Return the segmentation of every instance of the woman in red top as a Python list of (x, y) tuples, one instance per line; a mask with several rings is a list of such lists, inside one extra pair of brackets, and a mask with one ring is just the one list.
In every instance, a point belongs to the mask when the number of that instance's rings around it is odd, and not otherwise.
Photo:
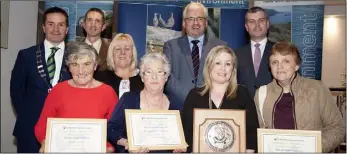
[[(98, 56), (96, 50), (92, 47), (83, 42), (72, 42), (68, 44), (67, 53), (67, 58), (66, 63), (72, 76), (72, 79), (58, 84), (54, 87), (49, 95), (48, 95), (39, 119), (35, 127), (35, 133), (36, 137), (41, 144), (40, 152), (44, 152), (47, 117), (66, 118), (86, 118), (109, 119), (115, 106), (118, 101), (118, 97), (113, 88), (94, 79), (93, 76), (95, 70), (97, 66)], [(109, 143), (107, 143), (107, 152), (114, 152), (113, 146)]]

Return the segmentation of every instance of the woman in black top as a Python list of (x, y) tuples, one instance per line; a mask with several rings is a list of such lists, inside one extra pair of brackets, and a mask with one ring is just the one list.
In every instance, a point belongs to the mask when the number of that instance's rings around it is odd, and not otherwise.
[(181, 114), (185, 137), (188, 145), (189, 145), (187, 152), (191, 152), (193, 144), (193, 114), (194, 108), (227, 109), (242, 109), (246, 110), (246, 145), (247, 151), (256, 151), (257, 147), (257, 129), (259, 126), (255, 104), (249, 93), (247, 88), (237, 84), (236, 75), (237, 71), (237, 59), (233, 51), (229, 47), (223, 46), (218, 46), (211, 49), (206, 58), (205, 64), (203, 72), (205, 84), (202, 88), (195, 88), (190, 91), (185, 101)]
[(137, 53), (136, 48), (134, 42), (132, 38), (129, 34), (119, 33), (114, 38), (110, 44), (107, 55), (107, 62), (108, 70), (103, 71), (99, 71), (94, 74), (94, 78), (111, 86), (116, 92), (119, 98), (126, 92), (131, 91), (139, 91), (143, 89), (143, 83), (139, 75), (139, 70), (135, 67), (137, 67)]

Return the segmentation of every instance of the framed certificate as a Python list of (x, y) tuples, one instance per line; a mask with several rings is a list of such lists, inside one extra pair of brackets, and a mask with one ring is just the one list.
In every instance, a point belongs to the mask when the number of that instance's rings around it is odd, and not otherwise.
[(246, 130), (245, 112), (244, 110), (222, 109), (194, 109), (193, 136), (193, 152), (246, 152), (246, 135), (245, 130)]
[(106, 143), (107, 119), (92, 119), (58, 118), (48, 118), (47, 125), (45, 145), (45, 152), (106, 152)]
[(302, 153), (307, 152), (314, 153), (318, 152), (320, 153), (322, 151), (321, 146), (321, 131), (294, 130), (274, 129), (260, 129), (260, 127), (257, 131), (258, 145), (258, 152), (291, 152)]
[(140, 110), (126, 109), (125, 112), (126, 118), (126, 122), (127, 134), (128, 138), (129, 150), (135, 150), (141, 147), (145, 147), (151, 150), (165, 150), (182, 149), (187, 147), (183, 131), (180, 115), (178, 110)]

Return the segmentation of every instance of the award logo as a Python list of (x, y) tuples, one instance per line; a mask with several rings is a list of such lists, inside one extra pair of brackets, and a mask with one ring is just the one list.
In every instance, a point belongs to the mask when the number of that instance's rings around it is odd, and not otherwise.
[(204, 137), (205, 137), (205, 143), (209, 145), (209, 147), (215, 151), (216, 152), (224, 152), (230, 149), (233, 145), (235, 140), (235, 136), (234, 129), (227, 123), (223, 121), (215, 121), (208, 125), (207, 129), (206, 129)]

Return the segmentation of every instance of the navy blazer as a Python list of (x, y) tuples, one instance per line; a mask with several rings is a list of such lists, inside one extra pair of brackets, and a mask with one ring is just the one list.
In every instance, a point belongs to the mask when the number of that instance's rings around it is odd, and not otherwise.
[[(13, 135), (17, 137), (17, 139), (21, 137), (26, 138), (31, 138), (34, 134), (34, 127), (38, 120), (40, 115), (46, 98), (50, 87), (45, 57), (45, 50), (44, 43), (33, 46), (29, 48), (25, 49), (19, 51), (14, 67), (12, 71), (10, 85), (10, 93), (12, 101), (12, 104), (17, 114), (17, 119), (13, 133)], [(71, 76), (66, 67), (63, 60), (59, 81), (60, 82), (67, 80), (71, 78)], [(37, 60), (41, 59), (43, 68), (46, 75), (45, 79), (41, 77), (38, 72)], [(37, 57), (37, 51), (41, 51), (41, 57)]]
[(258, 89), (260, 86), (265, 85), (271, 82), (272, 80), (272, 75), (270, 70), (269, 63), (270, 52), (272, 47), (274, 43), (269, 41), (267, 41), (263, 55), (261, 61), (261, 63), (259, 67), (258, 75), (256, 77), (255, 74), (251, 48), (251, 44), (247, 44), (247, 45), (236, 50), (235, 51), (238, 60), (237, 73), (237, 78), (238, 84), (245, 85), (248, 89), (252, 98), (254, 97), (256, 89)]

